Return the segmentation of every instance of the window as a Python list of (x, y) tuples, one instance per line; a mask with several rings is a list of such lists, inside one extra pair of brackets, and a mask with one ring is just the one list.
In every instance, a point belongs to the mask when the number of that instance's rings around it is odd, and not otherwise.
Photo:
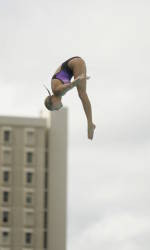
[(5, 244), (9, 244), (10, 242), (10, 232), (6, 231), (3, 231), (2, 234), (2, 243)]
[(44, 207), (47, 208), (48, 206), (48, 195), (46, 191), (44, 193)]
[(4, 239), (5, 238), (8, 237), (9, 233), (4, 231), (3, 234)]
[(3, 163), (6, 164), (11, 164), (12, 158), (12, 154), (11, 149), (4, 149), (3, 152)]
[(35, 133), (34, 129), (27, 129), (26, 132), (25, 137), (26, 141), (26, 145), (34, 145), (35, 143)]
[(34, 224), (34, 215), (33, 211), (25, 211), (24, 216), (24, 224), (27, 226), (33, 226)]
[(26, 175), (26, 182), (28, 183), (32, 183), (33, 175), (33, 173), (29, 172), (27, 172)]
[(44, 228), (48, 228), (47, 227), (48, 223), (47, 225), (48, 220), (47, 213), (46, 211), (44, 214)]
[(45, 230), (44, 235), (44, 249), (47, 249), (47, 232)]
[(3, 222), (6, 223), (8, 222), (9, 218), (9, 212), (8, 211), (4, 211), (3, 214)]
[(45, 172), (45, 182), (44, 180), (45, 184), (45, 189), (48, 188), (48, 174), (49, 173)]
[(33, 193), (26, 193), (26, 200), (25, 201), (27, 205), (32, 205), (33, 201)]
[(33, 203), (32, 202), (32, 197), (28, 195), (26, 198), (26, 202), (29, 204)]
[(32, 233), (28, 233), (30, 232), (26, 233), (25, 234), (25, 243), (27, 244), (31, 244), (32, 242)]
[(9, 192), (8, 191), (4, 191), (3, 194), (3, 202), (8, 202), (9, 198)]
[(9, 171), (4, 171), (3, 174), (3, 180), (4, 182), (8, 182), (9, 180)]
[(10, 130), (5, 130), (3, 134), (3, 138), (4, 142), (10, 142), (10, 132), (11, 134)]
[(26, 155), (26, 162), (31, 164), (32, 162), (33, 164), (33, 152), (27, 152)]

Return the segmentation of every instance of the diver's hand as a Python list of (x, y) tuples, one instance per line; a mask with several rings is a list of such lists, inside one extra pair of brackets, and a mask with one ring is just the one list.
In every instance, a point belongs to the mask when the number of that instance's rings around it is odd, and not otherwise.
[(89, 80), (90, 78), (90, 76), (86, 76), (85, 74), (83, 74), (79, 75), (76, 79), (83, 80), (84, 79)]
[(78, 85), (81, 81), (85, 79), (88, 80), (90, 79), (90, 76), (86, 76), (85, 74), (82, 74), (78, 76), (72, 83), (72, 85), (73, 87)]

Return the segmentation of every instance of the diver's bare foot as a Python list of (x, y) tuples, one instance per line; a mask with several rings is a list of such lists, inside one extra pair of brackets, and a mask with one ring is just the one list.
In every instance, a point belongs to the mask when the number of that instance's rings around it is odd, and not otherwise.
[(92, 139), (91, 140), (93, 139), (94, 131), (96, 127), (94, 124), (90, 124), (89, 126), (88, 124), (88, 139)]

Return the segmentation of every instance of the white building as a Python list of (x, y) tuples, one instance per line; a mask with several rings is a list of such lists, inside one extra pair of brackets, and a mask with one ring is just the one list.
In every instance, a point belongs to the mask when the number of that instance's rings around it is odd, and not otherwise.
[(67, 180), (67, 109), (57, 112), (51, 112), (51, 118), (28, 118), (0, 116), (0, 250), (66, 250), (66, 228)]

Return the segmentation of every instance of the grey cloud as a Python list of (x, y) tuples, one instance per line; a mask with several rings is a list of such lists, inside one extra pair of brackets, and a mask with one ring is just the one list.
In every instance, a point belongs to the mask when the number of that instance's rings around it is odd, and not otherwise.
[(77, 244), (74, 240), (74, 244), (69, 246), (73, 248), (71, 249), (76, 249), (77, 245), (81, 249), (101, 249), (99, 248), (108, 249), (120, 249), (124, 250), (133, 249), (148, 249), (149, 242), (149, 238), (145, 237), (146, 241), (145, 243), (142, 238), (143, 234), (141, 234), (141, 229), (144, 230), (145, 234), (144, 235), (146, 236), (148, 232), (149, 228), (149, 221), (147, 221), (147, 217), (143, 218), (140, 218), (133, 215), (132, 216), (127, 214), (120, 214), (120, 215), (109, 217), (106, 220), (102, 221), (97, 221), (97, 223), (93, 225), (86, 229), (83, 233), (78, 236), (78, 242)]
[[(69, 189), (69, 223), (68, 236), (69, 246), (74, 249), (78, 246), (81, 250), (86, 248), (91, 249), (98, 249), (102, 247), (106, 250), (111, 245), (111, 249), (123, 249), (127, 250), (129, 246), (136, 250), (137, 244), (136, 238), (141, 239), (141, 243), (139, 245), (139, 249), (148, 249), (149, 243), (149, 239), (147, 242), (147, 246), (142, 244), (142, 235), (149, 233), (149, 213), (150, 201), (147, 194), (149, 183), (149, 144), (141, 150), (141, 147), (137, 146), (137, 148), (130, 146), (130, 150), (128, 147), (120, 148), (116, 147), (110, 148), (106, 147), (96, 151), (96, 149), (90, 151), (90, 161), (87, 162), (85, 158), (80, 158), (79, 149), (71, 153), (79, 157), (74, 158), (74, 169), (69, 170), (70, 176)], [(144, 158), (146, 162), (142, 162)], [(140, 153), (140, 159), (138, 156)], [(71, 165), (72, 156), (70, 162)]]

